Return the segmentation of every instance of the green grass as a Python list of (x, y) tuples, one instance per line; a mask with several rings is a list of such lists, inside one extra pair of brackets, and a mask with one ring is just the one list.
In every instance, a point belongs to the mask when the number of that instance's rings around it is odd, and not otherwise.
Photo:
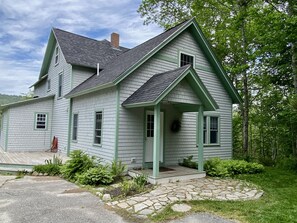
[[(191, 204), (193, 212), (210, 212), (231, 219), (235, 219), (241, 222), (262, 223), (279, 223), (283, 222), (286, 223), (297, 222), (297, 174), (274, 168), (266, 168), (265, 172), (261, 174), (247, 175), (240, 175), (235, 178), (248, 181), (257, 185), (264, 190), (264, 195), (259, 200), (251, 201), (191, 201), (186, 203)], [(174, 213), (169, 207), (162, 212), (151, 219), (155, 221), (162, 221), (182, 216), (180, 214)]]

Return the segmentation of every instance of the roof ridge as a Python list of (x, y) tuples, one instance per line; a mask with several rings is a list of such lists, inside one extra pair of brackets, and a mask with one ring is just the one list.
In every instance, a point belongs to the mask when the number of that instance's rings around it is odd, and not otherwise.
[[(62, 29), (53, 27), (52, 29), (54, 30), (58, 30), (66, 33), (78, 36), (82, 38), (88, 39), (93, 41), (100, 42), (105, 42), (103, 41), (107, 39), (100, 40), (97, 40), (93, 38), (81, 35), (82, 34), (77, 34), (69, 31), (63, 30)], [(109, 42), (108, 39), (107, 41)]]

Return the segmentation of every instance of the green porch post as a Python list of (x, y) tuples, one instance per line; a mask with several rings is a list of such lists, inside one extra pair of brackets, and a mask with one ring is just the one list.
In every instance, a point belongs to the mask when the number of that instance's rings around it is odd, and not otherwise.
[(198, 121), (197, 125), (198, 137), (198, 171), (201, 172), (203, 171), (203, 156), (204, 152), (203, 145), (203, 126), (204, 118), (203, 114), (204, 110), (202, 105), (200, 105), (198, 111)]
[(159, 175), (159, 162), (160, 156), (159, 158), (160, 150), (160, 126), (161, 128), (160, 121), (160, 104), (156, 104), (154, 108), (154, 135), (153, 160), (153, 177), (158, 177)]

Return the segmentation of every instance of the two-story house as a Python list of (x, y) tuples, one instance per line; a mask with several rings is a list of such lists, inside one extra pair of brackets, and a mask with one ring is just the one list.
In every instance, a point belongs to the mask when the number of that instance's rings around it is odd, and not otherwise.
[(6, 151), (44, 151), (50, 148), (53, 137), (58, 138), (58, 149), (65, 153), (78, 149), (102, 158), (107, 162), (114, 160), (121, 160), (130, 167), (153, 167), (153, 178), (159, 175), (159, 166), (176, 165), (181, 158), (192, 155), (199, 164), (199, 170), (203, 171), (203, 159), (213, 157), (232, 158), (232, 104), (241, 102), (241, 99), (212, 50), (195, 20), (190, 19), (131, 49), (119, 46), (119, 34), (112, 33), (110, 42), (106, 40), (99, 41), (57, 29), (52, 29), (38, 80), (34, 85), (34, 98), (30, 100), (2, 106), (2, 121), (0, 146)]

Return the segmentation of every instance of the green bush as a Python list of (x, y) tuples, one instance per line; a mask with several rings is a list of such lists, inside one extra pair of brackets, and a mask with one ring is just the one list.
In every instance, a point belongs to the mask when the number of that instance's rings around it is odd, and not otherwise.
[(251, 174), (260, 173), (264, 171), (264, 167), (262, 164), (254, 163), (250, 163), (244, 160), (222, 160), (219, 158), (212, 158), (214, 159), (207, 160), (204, 165), (204, 168), (207, 174), (207, 175), (211, 176), (220, 177), (224, 177), (236, 175), (241, 174)]
[(179, 164), (182, 166), (188, 167), (190, 168), (197, 169), (198, 167), (198, 163), (192, 160), (193, 158), (193, 156), (189, 156), (185, 158), (184, 158), (182, 163)]
[(67, 179), (72, 181), (77, 179), (77, 175), (81, 174), (85, 172), (89, 169), (96, 166), (97, 165), (96, 160), (97, 159), (93, 156), (91, 157), (89, 156), (84, 152), (80, 150), (75, 150), (70, 153), (70, 159), (66, 161), (66, 163), (62, 166), (61, 171), (63, 177)]
[(86, 185), (90, 185), (95, 186), (103, 184), (105, 185), (109, 184), (113, 182), (113, 176), (111, 172), (110, 173), (109, 168), (110, 167), (106, 166), (98, 165), (100, 166), (90, 168), (85, 172), (81, 174), (79, 174), (77, 178), (78, 178), (79, 183)]
[(143, 188), (147, 183), (147, 176), (143, 174), (139, 175), (134, 178), (133, 179), (133, 180), (138, 186)]
[(38, 165), (34, 166), (33, 168), (33, 172), (35, 172), (39, 174), (44, 174), (42, 175), (46, 174), (52, 176), (58, 175), (62, 172), (60, 171), (61, 165), (54, 164), (50, 163), (52, 164)]
[(277, 167), (280, 168), (286, 170), (297, 172), (297, 158), (291, 157), (287, 157), (282, 159), (278, 162)]
[(118, 181), (122, 179), (123, 176), (125, 171), (126, 171), (126, 165), (122, 164), (122, 161), (113, 161), (111, 165), (111, 172), (113, 176), (114, 180), (114, 181)]

